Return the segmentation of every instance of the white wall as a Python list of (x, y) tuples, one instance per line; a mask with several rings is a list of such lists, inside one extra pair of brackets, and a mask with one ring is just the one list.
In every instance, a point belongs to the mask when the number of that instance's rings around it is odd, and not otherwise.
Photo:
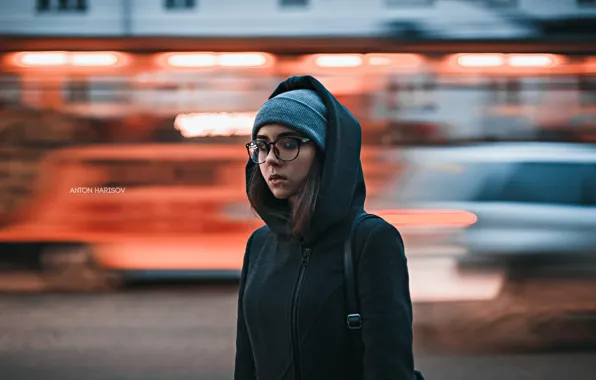
[[(493, 37), (512, 37), (526, 32), (515, 29), (499, 11), (478, 5), (481, 0), (436, 0), (434, 6), (423, 5), (417, 6), (388, 6), (386, 0), (311, 0), (306, 8), (283, 9), (276, 0), (197, 0), (195, 9), (169, 10), (165, 9), (163, 0), (130, 0), (130, 15), (126, 15), (124, 5), (127, 0), (88, 0), (88, 11), (63, 13), (57, 12), (37, 13), (35, 0), (0, 0), (0, 34), (37, 35), (107, 36), (124, 34), (128, 24), (132, 35), (155, 36), (165, 35), (178, 36), (301, 36), (373, 35), (382, 31), (383, 23), (397, 20), (421, 22), (431, 30), (441, 34), (450, 34), (455, 37), (472, 37), (486, 32), (497, 33)], [(596, 7), (578, 9), (575, 0), (519, 0), (519, 11), (541, 17), (584, 14), (596, 15)], [(517, 9), (510, 9), (507, 14), (515, 13)]]
[[(279, 0), (197, 0), (197, 8), (184, 11), (169, 11), (164, 9), (162, 0), (134, 0), (134, 26), (135, 34), (142, 35), (162, 34), (177, 35), (226, 36), (243, 35), (260, 36), (277, 35), (281, 36), (302, 35), (360, 35), (372, 33), (377, 27), (379, 15), (382, 15), (385, 0), (311, 0), (306, 8), (284, 8), (279, 5)], [(421, 13), (418, 8), (405, 11), (412, 16)]]
[(99, 0), (90, 1), (86, 12), (37, 12), (35, 0), (0, 0), (0, 34), (39, 35), (99, 35), (106, 36), (122, 34), (122, 14), (121, 10), (122, 0)]

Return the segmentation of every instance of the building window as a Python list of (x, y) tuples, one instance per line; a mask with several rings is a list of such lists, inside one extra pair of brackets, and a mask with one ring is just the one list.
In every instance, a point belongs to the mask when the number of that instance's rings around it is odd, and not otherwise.
[(37, 10), (40, 12), (51, 12), (56, 11), (61, 12), (68, 11), (83, 12), (87, 10), (87, 0), (37, 0)]
[(306, 7), (308, 4), (308, 0), (280, 0), (280, 5), (283, 7)]
[(391, 114), (397, 114), (397, 112), (404, 110), (425, 110), (430, 111), (436, 108), (434, 98), (437, 87), (436, 79), (432, 78), (418, 78), (412, 81), (406, 81), (402, 78), (397, 77), (389, 79), (385, 87), (386, 95), (385, 108)]
[(577, 5), (581, 7), (582, 6), (596, 6), (596, 0), (575, 0), (577, 1)]
[(17, 105), (21, 103), (22, 90), (20, 82), (19, 77), (15, 75), (4, 74), (0, 74), (0, 110), (5, 106)]
[(398, 6), (429, 6), (433, 5), (435, 0), (386, 0), (386, 2), (387, 6), (391, 7)]
[(89, 85), (87, 81), (75, 81), (66, 83), (66, 88), (65, 99), (67, 103), (85, 103), (89, 102), (90, 96), (90, 90)]
[(581, 76), (578, 80), (578, 86), (580, 93), (580, 101), (582, 105), (587, 106), (592, 106), (596, 105), (596, 76)]
[(196, 0), (166, 0), (165, 3), (165, 8), (169, 10), (176, 9), (190, 9), (195, 8), (196, 4)]
[(516, 7), (518, 4), (518, 0), (487, 0), (487, 5), (491, 7), (497, 8), (506, 7)]
[(491, 98), (491, 103), (495, 105), (519, 105), (522, 103), (521, 96), (521, 84), (518, 80), (514, 79), (502, 79), (500, 80), (494, 80), (490, 82), (489, 86)]
[(105, 78), (100, 78), (74, 79), (64, 82), (63, 98), (66, 103), (71, 104), (79, 104), (90, 103), (94, 104), (103, 103), (114, 103), (123, 104), (129, 102), (129, 96), (131, 92), (128, 84), (124, 78)]

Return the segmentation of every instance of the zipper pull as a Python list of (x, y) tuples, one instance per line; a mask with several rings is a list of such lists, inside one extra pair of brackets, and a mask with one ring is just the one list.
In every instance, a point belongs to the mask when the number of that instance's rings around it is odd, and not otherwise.
[(311, 252), (310, 248), (306, 248), (303, 250), (302, 261), (302, 265), (307, 266), (309, 262), (310, 252)]

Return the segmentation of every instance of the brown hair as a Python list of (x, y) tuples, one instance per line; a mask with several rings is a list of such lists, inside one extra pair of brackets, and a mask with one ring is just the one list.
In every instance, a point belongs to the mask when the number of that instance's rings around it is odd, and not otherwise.
[(292, 235), (297, 239), (301, 238), (314, 212), (320, 186), (323, 163), (321, 155), (318, 151), (307, 177), (298, 191), (294, 207), (290, 208), (288, 200), (281, 200), (274, 197), (261, 173), (258, 165), (253, 166), (248, 187), (248, 195), (249, 201), (253, 209), (261, 215), (265, 214), (274, 215), (285, 220)]

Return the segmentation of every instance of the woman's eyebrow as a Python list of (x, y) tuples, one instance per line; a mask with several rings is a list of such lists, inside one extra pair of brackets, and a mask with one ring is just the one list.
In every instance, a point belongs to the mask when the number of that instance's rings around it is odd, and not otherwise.
[[(277, 138), (289, 136), (299, 136), (301, 135), (297, 132), (293, 131), (289, 131), (287, 132), (283, 132), (278, 135), (277, 134)], [(259, 139), (264, 139), (269, 140), (270, 138), (269, 136), (263, 135), (257, 135), (256, 138)]]
[(289, 132), (284, 132), (279, 134), (278, 137), (293, 136), (300, 136), (300, 134), (298, 132), (294, 131), (287, 131)]

